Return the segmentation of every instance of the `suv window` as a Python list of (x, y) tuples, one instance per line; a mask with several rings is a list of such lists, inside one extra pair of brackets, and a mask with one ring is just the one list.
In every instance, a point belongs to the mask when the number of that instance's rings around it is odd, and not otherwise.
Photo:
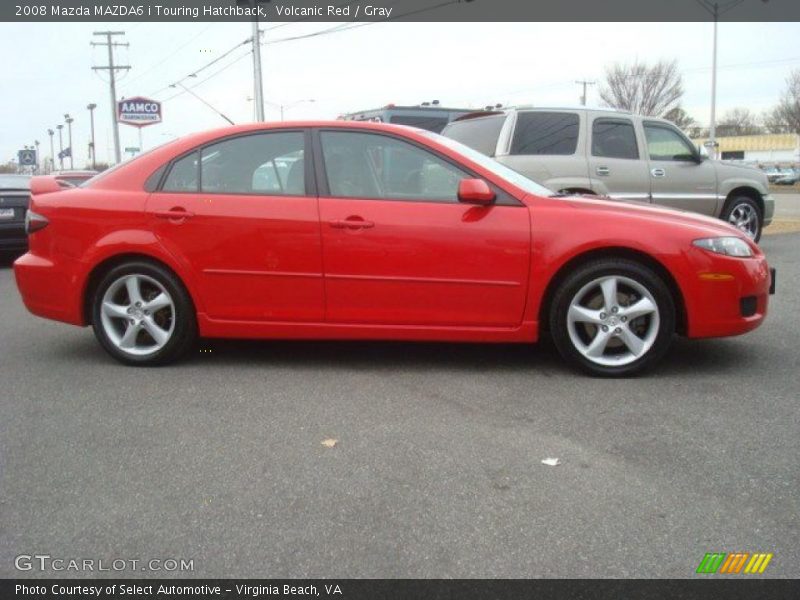
[(443, 200), (457, 202), (457, 192), (459, 181), (468, 175), (456, 167), (421, 148), (390, 136), (370, 133), (336, 131), (323, 131), (320, 136), (330, 192), (332, 196), (359, 198), (390, 199), (420, 201)]
[(506, 114), (497, 115), (460, 120), (450, 123), (444, 131), (442, 135), (462, 143), (488, 156), (495, 156), (497, 143), (503, 125), (506, 119)]
[(629, 159), (639, 159), (639, 154), (633, 125), (629, 120), (619, 119), (599, 118), (594, 120), (592, 128), (592, 155), (598, 157)]
[(648, 148), (648, 152), (651, 160), (673, 161), (683, 161), (692, 160), (695, 155), (695, 149), (683, 136), (676, 131), (666, 126), (645, 123), (644, 127)]
[(579, 116), (574, 113), (550, 112), (518, 112), (514, 136), (512, 141), (511, 150), (511, 155), (572, 155), (576, 152), (579, 129)]
[(299, 131), (285, 132), (270, 132), (238, 137), (207, 146), (202, 149), (201, 168), (201, 188), (203, 193), (238, 194), (305, 195), (304, 144), (304, 133)]

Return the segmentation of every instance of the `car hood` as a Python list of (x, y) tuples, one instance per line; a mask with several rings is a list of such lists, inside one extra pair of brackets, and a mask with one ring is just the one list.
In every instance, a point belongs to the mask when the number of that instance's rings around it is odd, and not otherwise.
[(680, 227), (695, 229), (700, 235), (717, 236), (735, 236), (745, 238), (741, 231), (729, 224), (719, 219), (691, 212), (651, 205), (643, 202), (624, 202), (596, 197), (573, 197), (558, 198), (558, 202), (563, 202), (578, 210), (589, 210), (606, 214), (617, 214), (622, 218), (634, 218), (638, 220), (657, 220), (661, 222), (670, 222)]

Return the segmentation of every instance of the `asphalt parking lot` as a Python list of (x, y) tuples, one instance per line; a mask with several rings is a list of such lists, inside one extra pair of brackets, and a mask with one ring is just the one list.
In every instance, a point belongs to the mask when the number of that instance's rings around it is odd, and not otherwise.
[[(766, 235), (762, 244), (778, 274), (778, 291), (765, 326), (744, 337), (698, 342), (678, 340), (655, 373), (634, 380), (596, 380), (568, 371), (551, 347), (373, 343), (206, 342), (189, 361), (168, 368), (140, 369), (119, 366), (103, 353), (90, 331), (33, 318), (22, 306), (7, 261), (0, 274), (0, 577), (44, 575), (14, 570), (14, 556), (37, 553), (66, 558), (193, 559), (193, 577), (691, 577), (706, 551), (774, 552), (765, 576), (797, 577), (800, 558), (800, 420), (797, 413), (800, 394), (800, 234)], [(543, 466), (546, 457), (559, 457), (561, 466)], [(339, 441), (333, 449), (321, 445), (329, 437)], [(131, 576), (170, 574), (124, 571)]]

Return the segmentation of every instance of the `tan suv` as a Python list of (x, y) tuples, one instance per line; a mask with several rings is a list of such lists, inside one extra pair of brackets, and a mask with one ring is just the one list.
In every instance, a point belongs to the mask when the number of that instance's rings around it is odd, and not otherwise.
[(555, 191), (567, 193), (597, 194), (625, 201), (642, 201), (714, 216), (730, 222), (757, 241), (763, 228), (771, 222), (774, 210), (774, 200), (769, 194), (767, 176), (757, 169), (711, 160), (704, 156), (676, 126), (666, 120), (610, 110), (545, 108), (517, 108), (500, 111), (471, 113), (451, 122), (441, 134), (472, 147)]

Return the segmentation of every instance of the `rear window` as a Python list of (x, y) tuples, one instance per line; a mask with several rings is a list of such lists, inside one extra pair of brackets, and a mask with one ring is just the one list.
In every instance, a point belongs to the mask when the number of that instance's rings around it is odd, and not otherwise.
[(598, 157), (604, 157), (626, 159), (638, 159), (639, 155), (635, 132), (632, 122), (622, 119), (611, 119), (603, 118), (594, 120), (592, 131), (592, 155)]
[(447, 137), (472, 148), (488, 156), (495, 156), (497, 143), (506, 115), (502, 114), (452, 122), (442, 133)]
[(511, 155), (572, 155), (576, 152), (579, 129), (579, 116), (574, 113), (548, 112), (520, 112), (517, 116), (516, 126), (511, 148)]

